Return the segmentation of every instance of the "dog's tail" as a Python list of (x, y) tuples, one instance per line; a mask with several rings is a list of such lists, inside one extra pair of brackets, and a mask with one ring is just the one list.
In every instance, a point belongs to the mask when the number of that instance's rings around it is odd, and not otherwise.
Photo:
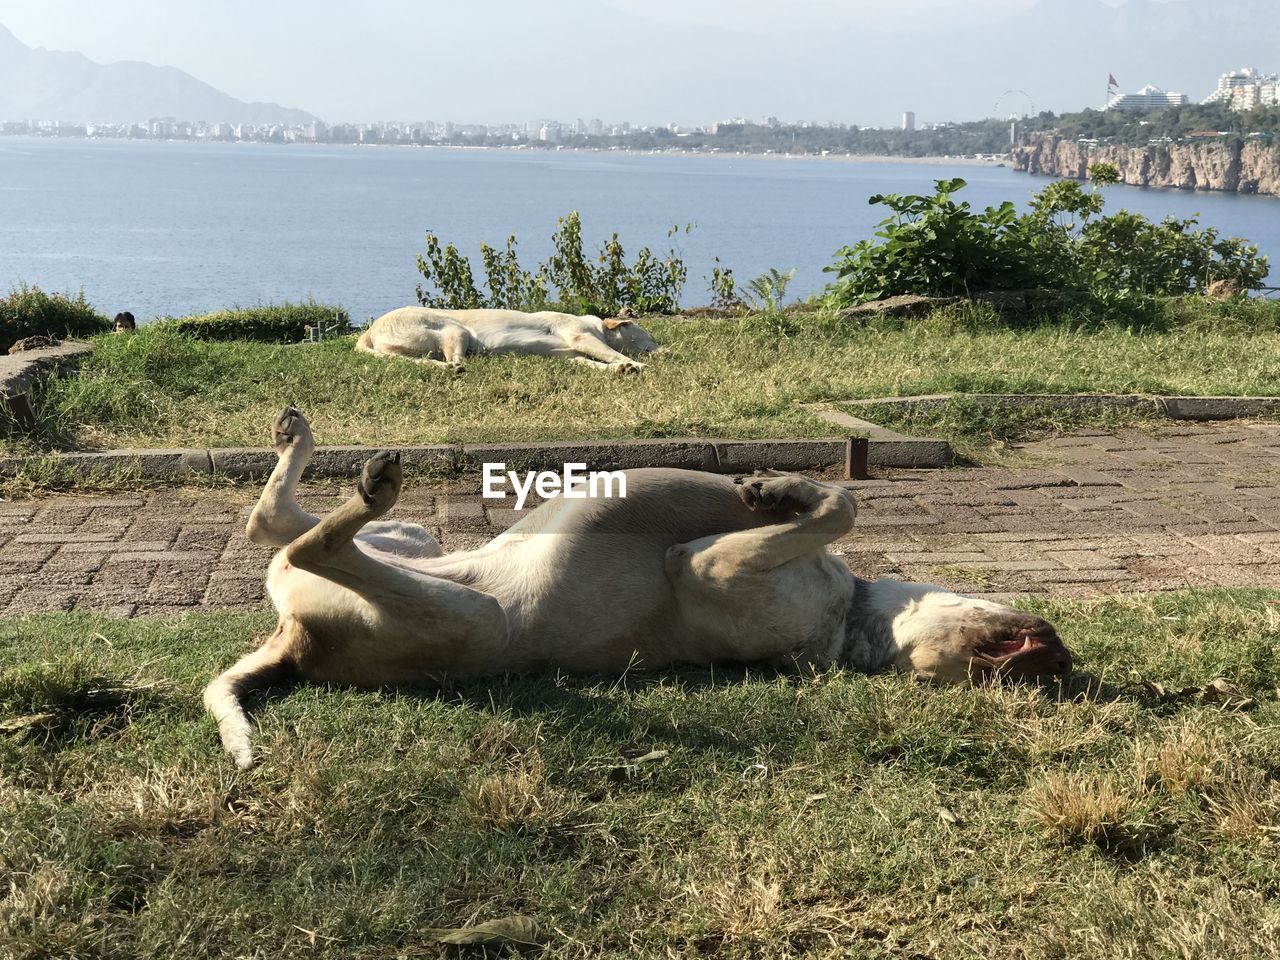
[(356, 341), (355, 349), (362, 352), (377, 353), (372, 342), (371, 332), (369, 329), (365, 329)]
[(230, 754), (239, 769), (248, 769), (253, 763), (250, 741), (251, 724), (244, 710), (243, 699), (251, 692), (295, 677), (297, 673), (297, 651), (294, 643), (305, 635), (302, 626), (293, 617), (281, 620), (275, 632), (261, 647), (245, 656), (209, 684), (203, 694), (204, 705), (217, 721), (221, 740), (226, 751)]

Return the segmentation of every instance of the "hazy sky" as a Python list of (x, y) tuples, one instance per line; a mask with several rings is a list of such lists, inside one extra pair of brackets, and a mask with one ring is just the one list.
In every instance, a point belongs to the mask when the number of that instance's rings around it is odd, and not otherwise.
[[(1160, 64), (1151, 50), (1126, 75), (1126, 51), (1140, 48), (1144, 37), (1128, 38), (1116, 55), (1082, 63), (1080, 48), (1039, 51), (1001, 71), (1007, 52), (980, 50), (982, 31), (1012, 30), (1046, 10), (1045, 21), (1087, 7), (1097, 15), (1139, 0), (383, 0), (359, 5), (346, 0), (225, 0), (201, 4), (169, 0), (0, 0), (0, 21), (30, 46), (79, 51), (99, 62), (131, 59), (176, 66), (240, 99), (273, 101), (311, 111), (326, 120), (447, 119), (493, 122), (545, 117), (695, 123), (736, 115), (878, 123), (914, 108), (924, 120), (983, 116), (1004, 89), (1025, 89), (1040, 108), (1072, 109), (1099, 99), (1098, 71), (1113, 70), (1127, 86), (1207, 84), (1223, 70), (1240, 64), (1225, 50), (1191, 71)], [(1280, 3), (1276, 0), (1174, 0), (1180, 7)], [(975, 70), (963, 66), (966, 54), (975, 58)]]

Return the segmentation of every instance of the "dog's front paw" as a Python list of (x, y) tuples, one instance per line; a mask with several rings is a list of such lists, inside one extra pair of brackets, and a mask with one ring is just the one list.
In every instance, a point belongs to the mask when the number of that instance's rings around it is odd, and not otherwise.
[(382, 450), (367, 461), (357, 485), (357, 490), (365, 505), (379, 514), (384, 513), (392, 507), (398, 498), (403, 478), (400, 453)]
[(608, 368), (612, 372), (623, 376), (639, 374), (644, 368), (645, 364), (635, 361), (628, 360), (611, 363)]
[(282, 454), (291, 448), (300, 448), (305, 449), (315, 445), (308, 421), (295, 406), (291, 405), (282, 410), (276, 417), (272, 425), (273, 445), (278, 454)]

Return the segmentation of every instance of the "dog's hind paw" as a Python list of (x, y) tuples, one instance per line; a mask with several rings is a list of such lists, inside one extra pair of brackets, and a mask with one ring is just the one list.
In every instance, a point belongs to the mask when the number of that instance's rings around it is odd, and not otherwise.
[(357, 485), (358, 492), (365, 504), (379, 513), (389, 510), (398, 497), (403, 477), (400, 452), (382, 451), (367, 460)]
[(280, 455), (290, 448), (305, 447), (314, 443), (308, 421), (295, 406), (291, 405), (282, 410), (273, 421), (272, 431), (274, 448)]
[(737, 480), (739, 496), (750, 509), (757, 511), (793, 511), (801, 508), (804, 503), (796, 496), (798, 484), (806, 482), (803, 478), (770, 470), (758, 471), (754, 476)]
[(620, 361), (609, 364), (610, 371), (623, 376), (639, 374), (644, 369), (645, 364), (635, 361)]

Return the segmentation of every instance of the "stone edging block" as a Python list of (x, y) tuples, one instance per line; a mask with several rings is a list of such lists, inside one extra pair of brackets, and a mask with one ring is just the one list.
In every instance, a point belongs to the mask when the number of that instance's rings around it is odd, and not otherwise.
[(7, 398), (25, 393), (45, 374), (74, 364), (94, 349), (91, 344), (79, 341), (67, 341), (57, 346), (27, 351), (9, 355), (0, 353), (0, 398)]
[[(557, 469), (567, 462), (583, 462), (591, 469), (628, 469), (642, 467), (670, 467), (724, 473), (744, 473), (764, 467), (786, 470), (823, 470), (846, 465), (846, 440), (834, 439), (734, 440), (656, 439), (535, 443), (397, 446), (407, 467), (448, 474), (476, 471), (483, 462), (505, 462), (509, 469), (532, 470)], [(69, 453), (37, 458), (0, 458), (0, 475), (15, 474), (33, 459), (48, 459), (84, 477), (124, 473), (165, 480), (217, 475), (238, 479), (262, 479), (273, 469), (277, 457), (270, 447), (160, 450), (141, 449), (87, 453)], [(1008, 408), (1049, 405), (1065, 409), (1102, 408), (1130, 409), (1149, 408), (1152, 413), (1180, 420), (1216, 420), (1280, 414), (1280, 397), (1203, 397), (1108, 394), (1082, 395), (987, 395), (964, 395), (972, 401)], [(952, 465), (953, 454), (946, 440), (909, 437), (834, 409), (810, 407), (816, 415), (868, 441), (868, 463), (881, 467), (932, 468)], [(356, 477), (366, 459), (379, 447), (317, 447), (307, 476), (333, 478)], [(893, 406), (935, 408), (954, 400), (954, 394), (844, 401), (846, 408)]]
[[(665, 467), (737, 474), (763, 468), (804, 471), (844, 467), (846, 460), (846, 441), (838, 439), (776, 440), (678, 440), (590, 441), (555, 443), (389, 446), (401, 453), (406, 467), (447, 474), (474, 472), (485, 462), (502, 462), (517, 470), (554, 470), (573, 462), (585, 463), (589, 469), (630, 469), (644, 467)], [(104, 476), (118, 472), (165, 480), (211, 476), (260, 481), (275, 467), (276, 455), (271, 448), (223, 448), (210, 450), (128, 450), (53, 455), (48, 458), (82, 476)], [(934, 467), (951, 464), (951, 451), (944, 441), (920, 440), (895, 435), (871, 439), (868, 461), (883, 466)], [(380, 447), (318, 447), (307, 472), (309, 477), (350, 478), (357, 476), (365, 461)], [(0, 475), (18, 473), (32, 458), (0, 458)]]
[(763, 468), (782, 470), (824, 469), (845, 463), (845, 440), (766, 440), (744, 441), (714, 441), (718, 465), (715, 472), (737, 474)]
[(1009, 409), (1043, 406), (1069, 410), (1092, 409), (1110, 409), (1145, 410), (1154, 415), (1176, 420), (1225, 420), (1280, 414), (1280, 397), (1204, 396), (1152, 396), (1137, 394), (938, 394), (910, 397), (892, 397), (841, 401), (842, 406), (849, 408), (901, 407), (911, 410), (934, 410), (960, 398), (981, 405)]

